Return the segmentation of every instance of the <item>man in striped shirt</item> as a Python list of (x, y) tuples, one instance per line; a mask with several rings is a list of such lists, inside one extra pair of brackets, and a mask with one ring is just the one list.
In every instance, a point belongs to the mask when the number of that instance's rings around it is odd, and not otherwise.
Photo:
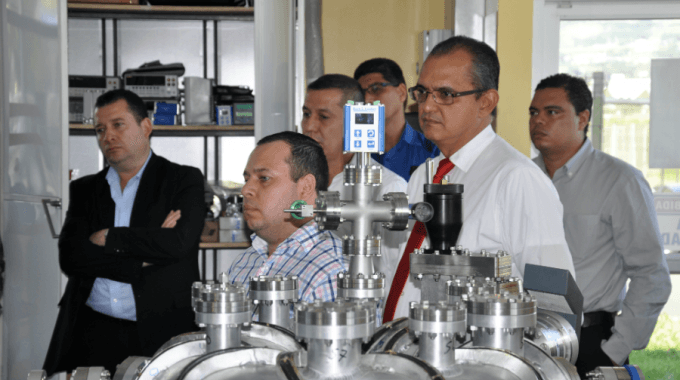
[(284, 212), (295, 200), (303, 200), (308, 204), (314, 204), (319, 191), (326, 191), (328, 184), (328, 165), (322, 147), (311, 138), (294, 132), (281, 132), (261, 139), (250, 156), (244, 172), (245, 184), (242, 189), (244, 217), (250, 229), (254, 231), (252, 246), (235, 259), (229, 271), (229, 277), (233, 283), (241, 283), (248, 287), (250, 279), (255, 276), (294, 275), (298, 276), (301, 301), (311, 302), (318, 298), (324, 301), (335, 301), (337, 297), (337, 273), (347, 269), (348, 265), (342, 253), (342, 241), (328, 231), (320, 231), (312, 217), (299, 220)]

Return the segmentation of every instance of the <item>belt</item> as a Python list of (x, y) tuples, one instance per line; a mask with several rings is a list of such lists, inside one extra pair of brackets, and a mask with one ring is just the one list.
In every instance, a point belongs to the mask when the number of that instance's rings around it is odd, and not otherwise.
[(616, 313), (604, 311), (596, 311), (592, 312), (584, 313), (584, 319), (582, 325), (583, 328), (597, 325), (605, 323), (612, 323), (616, 314)]

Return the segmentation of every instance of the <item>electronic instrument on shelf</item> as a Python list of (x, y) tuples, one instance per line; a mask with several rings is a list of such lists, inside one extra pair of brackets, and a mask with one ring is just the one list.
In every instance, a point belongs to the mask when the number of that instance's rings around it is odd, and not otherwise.
[(69, 75), (69, 123), (78, 123), (89, 124), (93, 122), (94, 112), (94, 106), (97, 98), (102, 94), (108, 91), (121, 88), (121, 84), (120, 77), (97, 76)]

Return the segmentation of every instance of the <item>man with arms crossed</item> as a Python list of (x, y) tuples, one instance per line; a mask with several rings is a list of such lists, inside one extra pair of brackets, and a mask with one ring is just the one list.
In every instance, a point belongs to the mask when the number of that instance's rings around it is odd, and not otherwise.
[[(348, 100), (363, 102), (364, 98), (361, 88), (355, 80), (347, 76), (338, 74), (328, 74), (319, 78), (308, 86), (303, 110), (302, 129), (304, 134), (313, 138), (321, 144), (329, 164), (330, 182), (328, 187), (329, 191), (339, 191), (341, 200), (352, 200), (352, 186), (344, 186), (343, 169), (345, 165), (356, 163), (353, 153), (343, 154), (344, 107)], [(390, 231), (384, 228), (378, 223), (374, 223), (373, 228), (375, 234), (382, 237), (381, 246), (381, 257), (374, 264), (377, 270), (386, 275), (385, 289), (389, 289), (391, 279), (399, 259), (399, 245), (405, 241), (407, 235), (402, 231)], [(406, 192), (406, 181), (398, 175), (383, 166), (382, 171), (382, 184), (375, 190), (373, 200), (383, 201), (383, 195), (392, 192)], [(350, 236), (352, 232), (351, 223), (345, 222), (340, 225), (337, 232), (339, 236)], [(371, 160), (371, 165), (380, 166), (375, 160)]]
[(578, 358), (576, 365), (581, 377), (598, 366), (623, 365), (633, 349), (642, 349), (647, 345), (660, 312), (670, 295), (671, 287), (669, 271), (664, 255), (651, 189), (640, 171), (628, 164), (593, 148), (586, 134), (591, 115), (592, 95), (584, 80), (565, 74), (557, 74), (542, 80), (538, 85), (530, 107), (530, 132), (532, 141), (541, 154), (533, 160), (553, 181), (564, 207), (564, 225), (567, 241), (573, 256), (577, 283), (584, 296), (584, 316)]
[(361, 63), (354, 72), (354, 79), (358, 81), (363, 91), (367, 104), (378, 100), (385, 105), (385, 151), (383, 155), (372, 154), (372, 158), (378, 162), (402, 177), (408, 182), (413, 171), (428, 158), (433, 158), (439, 156), (439, 149), (421, 133), (412, 128), (406, 120), (404, 110), (408, 94), (403, 74), (401, 69), (396, 62), (385, 58), (374, 58)]
[(285, 212), (296, 200), (303, 200), (308, 204), (314, 204), (319, 191), (326, 190), (328, 182), (328, 166), (321, 146), (312, 139), (301, 134), (292, 132), (282, 132), (262, 138), (250, 156), (244, 172), (245, 184), (242, 189), (244, 217), (250, 229), (254, 232), (252, 246), (235, 259), (229, 271), (229, 277), (233, 283), (240, 283), (248, 287), (250, 279), (255, 276), (298, 276), (300, 301), (312, 302), (317, 299), (325, 301), (335, 301), (337, 296), (337, 274), (348, 268), (342, 253), (342, 241), (328, 231), (320, 231), (316, 222), (310, 217), (300, 220)]
[(203, 176), (197, 168), (178, 165), (154, 154), (150, 148), (151, 122), (148, 118), (145, 104), (136, 94), (125, 90), (115, 90), (99, 96), (95, 106), (95, 131), (99, 146), (110, 166), (96, 174), (73, 181), (70, 185), (70, 203), (59, 241), (60, 268), (69, 278), (44, 366), (49, 375), (61, 371), (71, 371), (77, 367), (103, 366), (113, 374), (116, 366), (129, 356), (150, 356), (169, 339), (179, 334), (197, 330), (191, 305), (191, 285), (200, 279), (198, 267), (198, 246), (206, 213)]
[[(464, 184), (463, 207), (463, 224), (457, 244), (476, 252), (482, 249), (493, 252), (502, 250), (512, 254), (512, 276), (523, 277), (525, 263), (567, 269), (574, 275), (573, 264), (565, 239), (562, 221), (562, 206), (553, 185), (530, 160), (496, 135), (491, 126), (499, 96), (497, 91), (500, 68), (496, 52), (484, 43), (464, 36), (455, 36), (437, 45), (426, 59), (416, 86), (409, 91), (418, 104), (420, 122), (425, 136), (437, 145), (442, 154), (434, 160), (439, 175), (449, 175), (449, 183)], [(408, 315), (408, 303), (420, 299), (420, 290), (416, 288), (412, 278), (408, 277), (403, 291), (396, 286), (403, 270), (408, 271), (408, 255), (413, 252), (404, 252), (392, 285), (385, 310), (385, 322), (392, 313), (399, 317)], [(422, 202), (426, 168), (422, 164), (414, 173), (408, 185), (409, 203)]]

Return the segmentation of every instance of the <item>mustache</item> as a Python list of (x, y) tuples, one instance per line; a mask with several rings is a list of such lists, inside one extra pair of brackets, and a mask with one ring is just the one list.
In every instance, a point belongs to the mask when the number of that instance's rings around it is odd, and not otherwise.
[(438, 116), (432, 113), (424, 113), (420, 115), (419, 116), (419, 121), (422, 123), (431, 123), (429, 122), (441, 123), (442, 121)]
[(246, 201), (245, 198), (241, 208), (244, 212), (250, 210), (256, 210), (257, 208), (257, 206), (251, 201)]
[(303, 136), (304, 135), (311, 138), (320, 144), (323, 142), (323, 138), (322, 137), (319, 133), (313, 132), (303, 132)]

